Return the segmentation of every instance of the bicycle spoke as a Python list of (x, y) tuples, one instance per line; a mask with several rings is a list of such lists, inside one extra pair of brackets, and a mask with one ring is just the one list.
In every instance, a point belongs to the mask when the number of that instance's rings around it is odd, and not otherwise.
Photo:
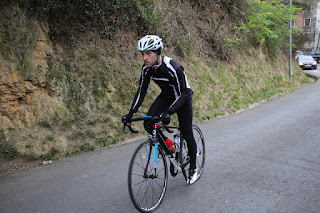
[[(146, 197), (146, 201), (145, 206), (148, 207), (147, 198), (147, 196), (146, 196), (148, 192), (149, 184), (148, 185), (143, 197), (142, 198), (141, 202), (142, 204), (144, 200)], [(147, 183), (146, 182), (146, 184), (147, 184)]]
[(136, 198), (139, 196), (137, 196), (139, 193), (143, 185), (146, 181), (142, 181), (140, 186), (136, 193), (135, 193), (134, 197)]
[(144, 167), (149, 159), (148, 158), (148, 154), (149, 150), (147, 149), (151, 149), (151, 147), (147, 148), (148, 147), (144, 147), (144, 149), (143, 153), (140, 154), (140, 162), (139, 166), (141, 166), (144, 170)]
[(138, 185), (140, 185), (146, 181), (145, 179), (141, 181), (140, 182), (133, 185), (132, 184), (132, 188), (133, 188)]
[[(155, 192), (154, 187), (151, 188), (153, 189), (152, 192), (153, 192), (151, 196), (152, 202), (153, 200), (153, 195), (155, 195), (155, 198), (158, 200), (159, 199), (161, 195), (161, 191), (160, 190), (160, 195), (157, 195), (156, 190)], [(157, 183), (157, 182), (156, 181), (156, 183)]]
[[(151, 197), (151, 205), (153, 202), (155, 197), (158, 200), (161, 196), (161, 191), (159, 196), (158, 194), (153, 186), (153, 182), (155, 181), (145, 181), (146, 187), (146, 191), (144, 193), (142, 198), (140, 202), (145, 204), (146, 207), (149, 207), (149, 203), (148, 201), (150, 201), (150, 200), (148, 200), (149, 198), (150, 195)], [(151, 194), (151, 195), (148, 194), (152, 193)]]
[(144, 167), (140, 164), (136, 162), (134, 162), (134, 164), (141, 168), (143, 171), (144, 169)]
[(158, 196), (153, 186), (154, 182), (155, 181), (153, 181), (149, 183), (149, 185), (148, 189), (150, 186), (151, 190), (150, 188), (151, 192), (150, 190), (151, 195), (151, 199), (152, 203), (151, 201), (152, 204), (154, 200), (154, 194), (155, 196), (155, 197), (157, 200), (161, 197), (159, 196)]
[[(161, 190), (163, 187), (161, 184), (159, 184), (157, 180), (155, 181), (154, 181)], [(165, 180), (163, 179), (158, 179), (161, 180)]]
[(143, 174), (140, 174), (132, 173), (132, 175), (140, 177), (143, 177)]

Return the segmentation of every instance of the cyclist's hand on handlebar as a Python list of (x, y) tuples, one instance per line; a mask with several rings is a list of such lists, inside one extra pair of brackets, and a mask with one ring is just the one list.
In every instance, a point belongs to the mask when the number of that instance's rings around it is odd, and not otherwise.
[(170, 122), (170, 117), (171, 117), (170, 113), (166, 112), (163, 112), (158, 115), (160, 119), (164, 125), (168, 125)]
[(123, 116), (122, 119), (122, 123), (125, 124), (131, 123), (131, 120), (134, 115), (134, 113), (130, 111), (128, 114)]

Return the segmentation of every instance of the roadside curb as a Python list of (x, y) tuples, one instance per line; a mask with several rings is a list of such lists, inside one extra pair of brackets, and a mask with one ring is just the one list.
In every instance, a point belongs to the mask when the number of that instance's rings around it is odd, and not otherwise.
[(304, 72), (311, 80), (316, 81), (320, 78), (320, 70), (303, 70)]

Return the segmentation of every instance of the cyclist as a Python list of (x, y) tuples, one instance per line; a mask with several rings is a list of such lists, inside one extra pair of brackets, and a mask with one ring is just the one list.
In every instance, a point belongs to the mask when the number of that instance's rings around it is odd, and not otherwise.
[[(147, 93), (147, 90), (151, 79), (161, 88), (161, 92), (149, 109), (147, 115), (154, 116), (158, 115), (164, 124), (169, 124), (171, 115), (177, 112), (178, 119), (182, 134), (187, 143), (190, 160), (189, 179), (186, 183), (190, 184), (194, 183), (198, 175), (196, 165), (196, 160), (197, 146), (193, 136), (192, 125), (193, 114), (192, 99), (193, 92), (188, 82), (184, 69), (180, 63), (174, 59), (161, 55), (163, 48), (163, 43), (161, 38), (156, 35), (147, 35), (139, 40), (137, 48), (141, 52), (144, 63), (142, 67), (142, 71), (138, 89), (134, 97), (129, 113), (122, 118), (122, 123), (129, 123), (131, 119), (138, 110), (142, 103)], [(144, 126), (147, 132), (152, 133), (153, 128), (150, 121), (145, 121)]]

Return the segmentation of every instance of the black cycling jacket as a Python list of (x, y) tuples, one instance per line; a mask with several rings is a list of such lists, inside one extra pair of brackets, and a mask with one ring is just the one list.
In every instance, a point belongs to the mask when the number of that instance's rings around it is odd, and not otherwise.
[(166, 56), (162, 56), (162, 62), (160, 66), (156, 69), (152, 68), (148, 68), (147, 66), (143, 65), (138, 89), (134, 98), (130, 111), (136, 113), (141, 105), (147, 93), (148, 88), (151, 78), (161, 89), (161, 95), (168, 97), (168, 99), (172, 99), (172, 105), (166, 110), (171, 114), (176, 113), (185, 102), (187, 100), (191, 98), (193, 93), (191, 88), (188, 82), (183, 66), (177, 61), (173, 59)]

